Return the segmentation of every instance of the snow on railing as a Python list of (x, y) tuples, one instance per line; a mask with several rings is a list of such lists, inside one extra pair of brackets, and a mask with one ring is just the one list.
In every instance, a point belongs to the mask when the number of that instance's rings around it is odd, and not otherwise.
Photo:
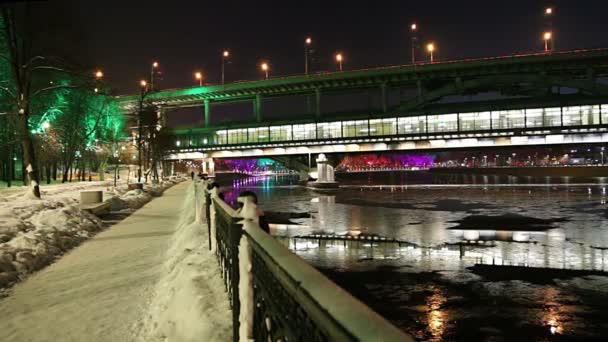
[[(196, 202), (197, 210), (202, 203), (206, 208), (200, 212), (205, 214), (210, 233), (214, 237), (209, 248), (216, 252), (233, 313), (233, 341), (414, 341), (410, 337), (344, 290), (261, 229), (255, 203), (249, 198), (239, 197), (239, 202), (243, 203), (243, 207), (238, 213), (220, 198), (217, 190), (202, 189), (204, 200)], [(210, 182), (202, 182), (203, 188)]]

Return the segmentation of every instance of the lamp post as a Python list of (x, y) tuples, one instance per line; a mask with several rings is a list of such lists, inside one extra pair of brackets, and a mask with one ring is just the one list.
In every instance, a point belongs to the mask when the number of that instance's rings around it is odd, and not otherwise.
[(341, 53), (337, 53), (335, 57), (339, 67), (339, 71), (343, 71), (342, 63), (343, 59), (343, 55)]
[[(550, 40), (552, 42), (553, 35), (552, 32), (548, 31), (549, 32), (545, 32), (543, 36), (545, 47), (545, 52), (549, 52), (551, 49), (549, 43)], [(551, 45), (553, 45), (552, 43)]]
[(415, 53), (418, 39), (417, 36), (418, 27), (416, 23), (412, 23), (410, 27), (411, 39), (411, 56), (412, 64), (415, 64)]
[(265, 76), (265, 80), (268, 80), (269, 76), (269, 68), (268, 64), (264, 62), (264, 63), (261, 64), (261, 68), (263, 72), (264, 70)]
[(150, 90), (152, 91), (154, 88), (154, 70), (159, 67), (159, 63), (155, 61), (155, 62), (152, 63), (150, 77)]
[(312, 41), (310, 37), (307, 37), (305, 41), (305, 46), (304, 50), (305, 58), (305, 74), (307, 75), (309, 72), (309, 46), (311, 45)]
[(146, 80), (141, 80), (140, 82), (141, 92), (139, 104), (138, 127), (138, 138), (137, 142), (138, 152), (138, 183), (141, 183), (142, 169), (142, 147), (143, 143), (142, 139), (143, 133), (143, 123), (142, 121), (143, 103), (146, 95), (149, 93), (150, 89)]
[(199, 86), (203, 87), (202, 86), (202, 84), (203, 76), (201, 72), (195, 72), (195, 79), (199, 81)]
[(221, 72), (221, 84), (224, 84), (225, 80), (225, 62), (226, 60), (229, 56), (230, 55), (228, 50), (224, 50), (222, 55)]
[[(553, 30), (553, 19), (555, 11), (555, 7), (546, 7), (544, 10), (544, 16), (546, 23), (545, 22), (546, 29), (545, 27), (546, 32), (552, 32)], [(554, 42), (552, 39), (551, 43), (552, 47), (550, 50), (554, 50)], [(547, 41), (545, 38), (545, 46), (547, 46)], [(545, 51), (548, 51), (546, 47)]]
[(431, 43), (427, 44), (427, 51), (430, 55), (430, 63), (433, 63), (434, 61), (434, 55), (435, 47), (434, 43)]

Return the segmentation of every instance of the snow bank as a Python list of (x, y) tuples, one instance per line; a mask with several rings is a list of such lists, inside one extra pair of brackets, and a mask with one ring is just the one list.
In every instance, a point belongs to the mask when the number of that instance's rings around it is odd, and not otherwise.
[(7, 287), (31, 273), (49, 264), (58, 257), (92, 236), (105, 226), (101, 219), (79, 208), (79, 195), (81, 190), (103, 188), (105, 198), (109, 198), (113, 210), (132, 208), (139, 208), (152, 199), (152, 194), (159, 194), (180, 180), (172, 180), (158, 185), (149, 185), (150, 191), (133, 190), (128, 192), (126, 183), (122, 183), (116, 188), (106, 188), (112, 182), (70, 183), (54, 186), (43, 192), (42, 199), (33, 199), (28, 196), (29, 191), (13, 192), (6, 196), (0, 197), (0, 289)]
[(167, 251), (163, 274), (157, 286), (147, 315), (140, 324), (137, 339), (141, 341), (229, 341), (232, 337), (232, 314), (230, 310), (227, 296), (214, 253), (208, 251), (208, 239), (206, 225), (195, 222), (194, 184), (189, 187), (182, 210), (181, 218)]

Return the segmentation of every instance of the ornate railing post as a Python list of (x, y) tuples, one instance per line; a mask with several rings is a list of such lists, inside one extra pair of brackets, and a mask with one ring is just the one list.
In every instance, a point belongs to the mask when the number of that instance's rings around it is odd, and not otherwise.
[(215, 241), (213, 241), (215, 238), (214, 234), (212, 234), (211, 223), (211, 196), (207, 189), (204, 189), (205, 201), (205, 211), (208, 230), (209, 250), (213, 252), (214, 250), (215, 252), (215, 245), (216, 245)]
[[(242, 234), (239, 245), (239, 269), (240, 273), (239, 288), (240, 312), (239, 319), (239, 334), (241, 341), (254, 341), (253, 327), (254, 323), (254, 296), (252, 266), (252, 251), (251, 246), (246, 235)], [(240, 214), (243, 219), (242, 223), (249, 221), (259, 225), (259, 218), (256, 205), (251, 197), (239, 197), (238, 201), (244, 204)]]

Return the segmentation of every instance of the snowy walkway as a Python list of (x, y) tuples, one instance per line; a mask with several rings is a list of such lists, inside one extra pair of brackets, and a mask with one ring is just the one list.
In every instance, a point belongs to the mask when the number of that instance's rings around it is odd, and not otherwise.
[[(207, 241), (202, 226), (184, 220), (184, 216), (193, 217), (189, 210), (180, 210), (183, 202), (190, 198), (191, 182), (183, 182), (166, 191), (162, 197), (155, 199), (124, 220), (76, 248), (58, 261), (15, 286), (10, 296), (0, 300), (0, 341), (118, 341), (151, 340), (185, 341), (196, 340), (194, 333), (199, 340), (230, 340), (230, 315), (214, 255), (203, 249), (182, 248), (179, 244)], [(168, 251), (195, 254), (186, 265), (183, 261), (189, 258), (183, 256), (167, 265)], [(184, 312), (170, 306), (182, 287), (190, 291), (181, 291), (181, 295), (195, 298), (177, 298), (176, 303), (191, 302)], [(196, 323), (202, 326), (213, 327), (213, 339), (200, 336), (201, 328), (191, 327)], [(172, 331), (169, 327), (181, 327), (186, 320), (185, 331)], [(208, 310), (214, 311), (212, 316), (207, 315)], [(218, 322), (209, 321), (213, 315)], [(193, 322), (206, 318), (206, 322)]]

